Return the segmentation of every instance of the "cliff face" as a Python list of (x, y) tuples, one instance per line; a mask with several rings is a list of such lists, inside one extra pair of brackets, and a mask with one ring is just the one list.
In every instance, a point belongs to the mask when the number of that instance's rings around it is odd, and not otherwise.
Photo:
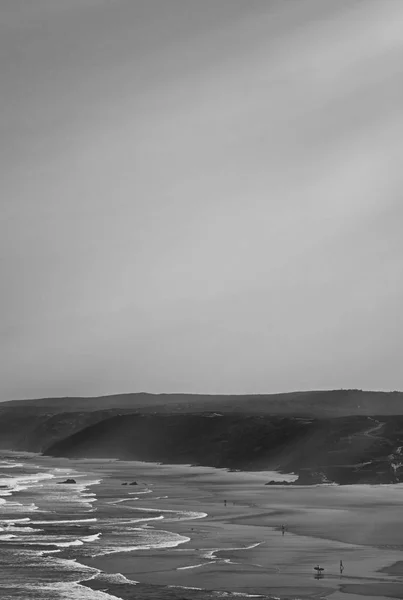
[(220, 416), (202, 415), (127, 415), (113, 417), (90, 426), (50, 446), (44, 453), (55, 456), (80, 457), (104, 457), (172, 463), (187, 463), (242, 470), (277, 470), (299, 474), (299, 484), (319, 483), (329, 481), (343, 484), (352, 483), (387, 483), (398, 482), (403, 475), (403, 457), (403, 417), (387, 417), (377, 418), (359, 417), (328, 419), (302, 419), (277, 417), (228, 415)]

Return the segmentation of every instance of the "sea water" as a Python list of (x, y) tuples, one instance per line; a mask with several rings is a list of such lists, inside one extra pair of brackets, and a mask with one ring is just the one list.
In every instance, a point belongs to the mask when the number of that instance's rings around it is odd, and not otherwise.
[[(133, 550), (159, 548), (172, 548), (187, 542), (189, 538), (164, 530), (163, 522), (203, 518), (206, 514), (186, 511), (161, 510), (144, 506), (133, 506), (135, 498), (113, 496), (98, 503), (97, 492), (102, 481), (96, 474), (55, 466), (50, 459), (28, 454), (19, 455), (7, 453), (0, 454), (0, 597), (5, 600), (18, 598), (22, 600), (111, 600), (119, 598), (103, 591), (95, 591), (80, 585), (81, 581), (97, 578), (108, 583), (131, 583), (121, 575), (106, 575), (96, 569), (80, 563), (80, 559)], [(66, 478), (74, 478), (76, 484), (62, 484)], [(125, 501), (128, 510), (121, 511)], [(140, 498), (141, 491), (136, 492), (136, 499)], [(143, 490), (144, 498), (149, 490)]]

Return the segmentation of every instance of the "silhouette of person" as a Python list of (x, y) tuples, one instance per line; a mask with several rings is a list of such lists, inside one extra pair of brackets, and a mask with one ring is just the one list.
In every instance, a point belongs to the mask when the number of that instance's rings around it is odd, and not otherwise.
[(224, 505), (226, 508), (227, 504), (227, 502), (225, 499), (224, 501)]
[(341, 559), (340, 561), (340, 572), (342, 575), (344, 568), (343, 563)]
[(315, 567), (314, 568), (315, 572), (316, 572), (314, 577), (316, 578), (314, 579), (319, 579), (323, 578), (323, 571), (325, 570), (318, 565)]
[(285, 533), (285, 526), (284, 523), (281, 527), (282, 533), (283, 537)]

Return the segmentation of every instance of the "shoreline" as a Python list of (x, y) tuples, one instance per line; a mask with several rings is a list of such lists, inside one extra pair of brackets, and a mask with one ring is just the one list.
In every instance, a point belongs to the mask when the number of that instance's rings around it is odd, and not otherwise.
[[(139, 469), (142, 475), (147, 471), (147, 478), (157, 496), (160, 509), (203, 511), (208, 513), (206, 518), (192, 521), (161, 522), (153, 527), (191, 537), (189, 541), (169, 549), (136, 550), (84, 560), (83, 563), (109, 573), (120, 573), (129, 579), (141, 582), (137, 586), (173, 586), (195, 594), (217, 591), (257, 594), (285, 598), (293, 594), (299, 598), (331, 597), (348, 599), (352, 595), (363, 598), (373, 596), (376, 588), (379, 598), (380, 585), (387, 594), (396, 587), (403, 598), (403, 580), (398, 582), (389, 569), (401, 560), (403, 565), (403, 553), (398, 549), (388, 551), (368, 542), (363, 545), (353, 539), (359, 529), (359, 523), (349, 530), (350, 511), (357, 517), (363, 503), (369, 506), (383, 495), (383, 486), (330, 486), (294, 486), (292, 492), (289, 485), (264, 486), (262, 479), (252, 472), (218, 472), (212, 468), (125, 462), (118, 471)], [(326, 506), (326, 502), (336, 491), (340, 497), (333, 503), (346, 503), (350, 492), (364, 497), (341, 509)], [(313, 579), (312, 567), (319, 558), (326, 565), (325, 578), (318, 581)], [(347, 528), (341, 528), (339, 539), (313, 525), (316, 521), (336, 531), (343, 519), (347, 520)], [(347, 562), (348, 569), (341, 581), (338, 569), (339, 555)], [(293, 523), (289, 522), (284, 539), (279, 530), (281, 521), (298, 521), (295, 532)], [(152, 507), (152, 495), (142, 498), (141, 507)], [(305, 500), (314, 501), (320, 507), (307, 507)], [(125, 591), (124, 599), (133, 597), (134, 590)], [(390, 490), (392, 496), (401, 490), (394, 485)], [(289, 552), (295, 553), (295, 562), (290, 563)], [(225, 508), (222, 500), (227, 496), (231, 498)], [(336, 513), (339, 522), (331, 523)], [(202, 592), (195, 590), (191, 591), (187, 588), (201, 588)], [(324, 510), (325, 522), (319, 515)]]
[[(213, 593), (259, 595), (264, 598), (287, 598), (343, 600), (372, 598), (403, 597), (403, 549), (400, 543), (403, 535), (403, 526), (400, 522), (402, 485), (380, 486), (317, 486), (266, 485), (268, 471), (246, 472), (200, 467), (102, 459), (58, 460), (57, 468), (67, 467), (101, 480), (91, 491), (96, 492), (95, 513), (100, 523), (105, 519), (130, 524), (122, 548), (127, 545), (127, 550), (90, 557), (74, 556), (74, 550), (62, 551), (59, 556), (96, 569), (100, 573), (76, 583), (87, 588), (106, 591), (122, 600), (172, 598), (206, 599), (215, 597)], [(104, 535), (99, 542), (94, 538), (86, 548), (96, 553), (114, 545)], [(133, 545), (154, 540), (152, 549), (130, 548), (130, 530), (133, 531)], [(43, 466), (54, 464), (52, 458), (31, 454)], [(318, 563), (325, 569), (323, 578), (315, 578), (313, 568)], [(170, 543), (163, 543), (165, 533), (172, 534)], [(339, 574), (339, 560), (345, 565), (344, 575)], [(281, 531), (281, 524), (286, 525), (285, 536)], [(124, 531), (121, 524), (118, 528), (120, 537)], [(175, 544), (175, 535), (183, 537)], [(119, 550), (119, 537), (115, 543)]]

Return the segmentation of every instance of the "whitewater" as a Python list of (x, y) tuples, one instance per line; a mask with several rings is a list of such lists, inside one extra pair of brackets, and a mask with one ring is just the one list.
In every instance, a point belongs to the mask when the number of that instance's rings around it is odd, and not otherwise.
[[(161, 510), (137, 505), (140, 498), (146, 499), (153, 490), (147, 489), (136, 491), (136, 496), (122, 497), (122, 491), (105, 485), (99, 475), (71, 467), (61, 468), (52, 464), (52, 460), (35, 455), (12, 455), (8, 452), (0, 455), (0, 559), (2, 566), (0, 573), (0, 597), (4, 600), (120, 600), (118, 596), (99, 590), (93, 590), (79, 583), (96, 579), (107, 584), (122, 583), (132, 585), (137, 585), (120, 574), (106, 574), (95, 568), (82, 564), (80, 560), (111, 554), (158, 548), (174, 548), (188, 541), (189, 537), (163, 530), (163, 523), (202, 518), (207, 514), (188, 511)], [(76, 480), (74, 484), (62, 483), (68, 478)]]

